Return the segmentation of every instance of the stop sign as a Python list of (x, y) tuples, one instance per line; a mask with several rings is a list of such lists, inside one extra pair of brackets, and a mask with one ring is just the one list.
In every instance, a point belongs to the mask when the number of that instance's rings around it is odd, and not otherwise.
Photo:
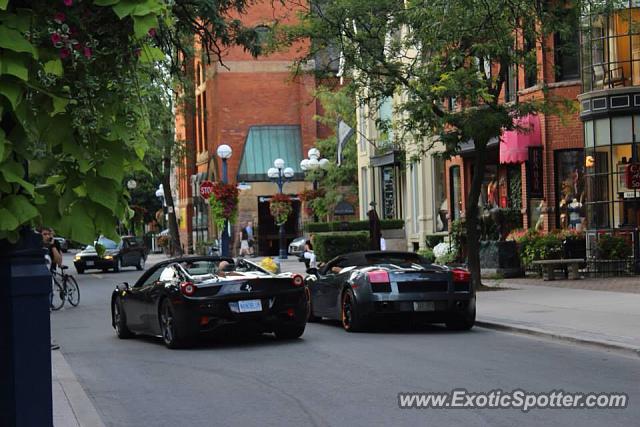
[(210, 197), (213, 189), (213, 182), (209, 181), (203, 181), (200, 185), (199, 191), (202, 198), (207, 199)]

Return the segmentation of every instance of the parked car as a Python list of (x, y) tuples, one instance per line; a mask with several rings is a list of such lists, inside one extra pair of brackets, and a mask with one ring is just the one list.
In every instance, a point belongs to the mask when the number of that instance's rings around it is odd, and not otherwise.
[(275, 275), (244, 259), (202, 256), (190, 256), (163, 261), (153, 266), (142, 275), (132, 287), (127, 282), (117, 285), (111, 297), (112, 324), (119, 338), (128, 338), (136, 334), (160, 336), (168, 348), (177, 348), (191, 345), (197, 337), (232, 325), (249, 327), (254, 332), (273, 332), (278, 339), (294, 339), (300, 337), (305, 329), (308, 313), (308, 300), (303, 277), (298, 274)]
[[(118, 244), (102, 235), (93, 245), (88, 246), (78, 253), (74, 258), (74, 264), (76, 269), (79, 274), (83, 274), (85, 270), (94, 269), (100, 269), (104, 271), (111, 269), (115, 272), (119, 272), (124, 267), (132, 266), (140, 270), (144, 269), (145, 264), (148, 252), (141, 238), (130, 236), (123, 236)], [(95, 248), (95, 244), (100, 244), (104, 248), (104, 252), (100, 257)]]
[(69, 242), (64, 238), (59, 236), (55, 236), (54, 239), (59, 245), (61, 249), (64, 253), (68, 252), (69, 248)]
[(319, 269), (310, 269), (306, 281), (310, 294), (310, 321), (323, 317), (339, 320), (346, 331), (354, 332), (366, 329), (371, 319), (392, 315), (412, 317), (435, 323), (445, 323), (449, 329), (468, 330), (474, 326), (476, 314), (475, 304), (476, 300), (469, 271), (432, 264), (418, 254), (410, 252), (368, 251), (344, 254), (335, 258)]
[(290, 255), (299, 256), (304, 252), (304, 250), (305, 242), (309, 239), (303, 236), (295, 239), (289, 244), (288, 251)]

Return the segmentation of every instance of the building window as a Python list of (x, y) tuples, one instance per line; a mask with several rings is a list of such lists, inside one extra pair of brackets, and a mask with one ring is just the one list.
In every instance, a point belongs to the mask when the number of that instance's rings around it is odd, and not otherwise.
[(556, 33), (554, 36), (554, 47), (555, 61), (556, 81), (562, 81), (578, 79), (580, 75), (579, 54), (579, 35), (578, 20), (575, 14), (575, 8), (566, 8), (566, 15), (564, 19), (570, 30), (562, 34)]
[(521, 167), (518, 163), (518, 165), (508, 165), (507, 170), (507, 203), (508, 207), (514, 210), (520, 211), (522, 208), (522, 186), (521, 171)]
[(616, 7), (608, 9), (606, 13), (602, 13), (602, 8), (597, 4), (592, 10), (586, 5), (581, 21), (582, 65), (582, 75), (584, 91), (632, 85), (640, 85), (640, 8), (637, 0), (616, 2)]
[(382, 146), (386, 146), (390, 145), (393, 141), (394, 136), (393, 133), (392, 122), (393, 106), (391, 97), (386, 97), (380, 105), (379, 107), (378, 114), (379, 121), (382, 127), (379, 137)]
[(445, 168), (445, 159), (441, 157), (437, 156), (433, 158), (434, 178), (434, 189), (433, 193), (435, 213), (435, 232), (444, 232), (448, 231), (448, 217), (449, 207), (446, 192), (445, 181), (446, 183)]
[(526, 31), (526, 28), (533, 28), (535, 23), (530, 22), (525, 24), (524, 45), (524, 50), (529, 53), (524, 67), (525, 75), (525, 87), (531, 87), (537, 85), (537, 58), (536, 39), (536, 35), (534, 31)]
[(459, 219), (461, 215), (462, 203), (462, 194), (461, 181), (460, 166), (452, 166), (449, 170), (451, 210), (450, 208), (451, 215), (450, 216), (452, 221)]
[(584, 150), (559, 150), (555, 152), (555, 180), (557, 205), (556, 208), (557, 216), (556, 220), (559, 228), (581, 230), (585, 227), (586, 216), (583, 204), (585, 199), (584, 170)]
[(384, 166), (382, 169), (382, 192), (383, 214), (383, 219), (395, 219), (395, 181), (394, 166)]
[(510, 65), (507, 70), (507, 77), (504, 83), (505, 102), (512, 102), (516, 100), (517, 91), (518, 91), (516, 65)]
[(361, 105), (358, 109), (358, 114), (359, 118), (358, 123), (359, 133), (358, 137), (359, 143), (359, 151), (363, 153), (366, 151), (366, 127), (367, 125), (366, 120), (367, 120), (365, 112), (365, 107)]

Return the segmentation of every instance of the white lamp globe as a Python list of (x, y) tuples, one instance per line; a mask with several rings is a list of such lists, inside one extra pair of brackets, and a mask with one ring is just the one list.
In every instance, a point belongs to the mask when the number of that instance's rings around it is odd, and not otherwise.
[(316, 148), (312, 148), (308, 151), (308, 155), (309, 159), (314, 159), (315, 157), (316, 161), (320, 156), (320, 151)]
[(314, 170), (318, 168), (319, 166), (319, 161), (315, 158), (310, 158), (308, 162), (308, 169)]
[(285, 168), (283, 173), (286, 179), (287, 178), (291, 178), (293, 177), (295, 172), (294, 171), (291, 167), (286, 167), (288, 168)]
[(276, 178), (279, 176), (279, 172), (278, 169), (274, 168), (270, 168), (267, 172), (268, 177), (271, 178)]
[(323, 158), (319, 160), (319, 164), (320, 168), (324, 169), (325, 170), (329, 168), (329, 164), (330, 164), (329, 160), (325, 158)]
[(285, 165), (285, 161), (283, 159), (279, 158), (274, 160), (274, 164), (275, 168), (279, 169), (283, 169)]
[(137, 182), (133, 179), (132, 179), (127, 182), (127, 188), (131, 190), (135, 189), (137, 186)]
[(217, 152), (216, 150), (218, 156), (222, 159), (229, 159), (232, 155), (232, 149), (229, 145), (223, 144), (219, 146), (218, 145)]
[(300, 163), (300, 168), (304, 171), (306, 171), (308, 168), (308, 159), (303, 159)]

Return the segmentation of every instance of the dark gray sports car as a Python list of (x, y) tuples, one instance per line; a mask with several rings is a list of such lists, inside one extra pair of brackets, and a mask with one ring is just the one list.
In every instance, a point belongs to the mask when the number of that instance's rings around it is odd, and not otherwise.
[(371, 251), (346, 254), (335, 258), (316, 271), (310, 270), (306, 280), (311, 302), (309, 317), (310, 322), (322, 317), (339, 320), (346, 331), (352, 332), (364, 330), (373, 318), (391, 315), (404, 315), (435, 323), (445, 323), (449, 329), (468, 330), (474, 326), (476, 313), (474, 293), (469, 272), (463, 269), (452, 269), (430, 263), (416, 253), (403, 252)]

